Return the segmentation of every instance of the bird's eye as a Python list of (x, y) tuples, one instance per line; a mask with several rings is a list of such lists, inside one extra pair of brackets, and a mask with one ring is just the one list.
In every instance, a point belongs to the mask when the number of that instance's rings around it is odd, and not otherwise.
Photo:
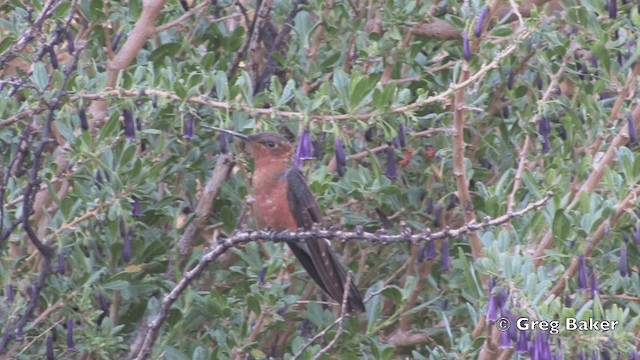
[(273, 141), (268, 141), (265, 143), (267, 147), (272, 149), (276, 147), (276, 143)]

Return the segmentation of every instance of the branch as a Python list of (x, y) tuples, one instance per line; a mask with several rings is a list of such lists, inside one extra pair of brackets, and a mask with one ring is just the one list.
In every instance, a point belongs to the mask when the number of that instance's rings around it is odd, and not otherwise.
[(191, 252), (194, 239), (199, 231), (205, 224), (209, 216), (213, 203), (219, 192), (221, 184), (227, 177), (233, 165), (232, 153), (220, 155), (212, 172), (212, 175), (201, 194), (195, 209), (195, 218), (188, 226), (182, 235), (179, 242), (180, 268), (186, 263), (187, 257)]
[(208, 264), (217, 259), (229, 249), (238, 245), (259, 240), (277, 242), (285, 241), (300, 242), (313, 239), (324, 238), (337, 238), (344, 241), (349, 240), (362, 240), (370, 243), (383, 244), (418, 243), (433, 240), (438, 240), (451, 237), (457, 237), (477, 231), (502, 224), (533, 210), (541, 208), (552, 198), (553, 193), (549, 192), (545, 198), (529, 204), (521, 210), (498, 217), (494, 219), (486, 218), (480, 223), (473, 222), (456, 229), (445, 228), (441, 231), (433, 233), (428, 229), (414, 234), (409, 228), (399, 234), (387, 234), (381, 231), (373, 233), (362, 231), (361, 227), (353, 231), (314, 228), (310, 230), (273, 232), (269, 230), (247, 231), (241, 231), (234, 234), (230, 237), (216, 242), (214, 248), (205, 254), (193, 268), (185, 273), (183, 277), (168, 294), (164, 296), (158, 313), (143, 332), (140, 349), (135, 349), (130, 352), (129, 358), (139, 360), (149, 358), (161, 327), (166, 320), (172, 305), (193, 280), (197, 278), (204, 270)]

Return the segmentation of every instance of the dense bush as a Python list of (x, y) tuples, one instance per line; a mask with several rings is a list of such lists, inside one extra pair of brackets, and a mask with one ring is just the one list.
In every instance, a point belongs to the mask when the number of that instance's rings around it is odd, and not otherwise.
[[(636, 126), (640, 123), (638, 40), (639, 6), (629, 1), (449, 1), (187, 1), (13, 0), (0, 3), (0, 307), (0, 354), (15, 358), (146, 358), (195, 359), (256, 358), (414, 359), (528, 357), (542, 359), (585, 356), (638, 358), (640, 339), (640, 215)], [(318, 289), (280, 240), (292, 234), (247, 232), (258, 227), (250, 182), (253, 163), (238, 142), (201, 126), (205, 123), (249, 134), (261, 131), (281, 132), (293, 141), (305, 137), (303, 170), (335, 236), (334, 243), (366, 299), (367, 312), (346, 317)], [(620, 322), (613, 331), (528, 331), (515, 329), (519, 316), (535, 320), (594, 319)], [(507, 332), (496, 331), (506, 318), (512, 325)]]

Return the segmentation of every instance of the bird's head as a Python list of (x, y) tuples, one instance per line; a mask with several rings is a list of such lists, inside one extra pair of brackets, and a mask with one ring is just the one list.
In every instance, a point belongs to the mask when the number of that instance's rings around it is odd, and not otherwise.
[(293, 154), (293, 148), (290, 142), (282, 135), (275, 133), (265, 132), (252, 135), (247, 135), (228, 130), (209, 126), (205, 126), (208, 128), (226, 133), (243, 140), (248, 151), (250, 153), (257, 163), (270, 163), (276, 161), (280, 163), (288, 163), (291, 161)]

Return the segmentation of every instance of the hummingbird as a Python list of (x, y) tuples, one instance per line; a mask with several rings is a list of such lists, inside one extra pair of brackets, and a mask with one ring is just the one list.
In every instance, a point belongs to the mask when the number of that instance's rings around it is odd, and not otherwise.
[[(208, 128), (227, 133), (244, 141), (249, 154), (253, 157), (255, 165), (252, 180), (252, 184), (255, 201), (255, 209), (260, 220), (275, 231), (296, 231), (300, 229), (310, 230), (314, 224), (323, 224), (323, 215), (315, 197), (308, 187), (306, 179), (294, 162), (294, 150), (292, 144), (281, 134), (266, 132), (250, 135), (246, 135), (229, 130), (206, 126)], [(287, 241), (288, 246), (310, 276), (321, 289), (335, 301), (342, 304), (347, 273), (328, 239), (308, 239), (304, 241)], [(349, 292), (347, 296), (346, 310), (350, 312), (366, 310), (358, 289), (352, 279), (349, 285)]]

